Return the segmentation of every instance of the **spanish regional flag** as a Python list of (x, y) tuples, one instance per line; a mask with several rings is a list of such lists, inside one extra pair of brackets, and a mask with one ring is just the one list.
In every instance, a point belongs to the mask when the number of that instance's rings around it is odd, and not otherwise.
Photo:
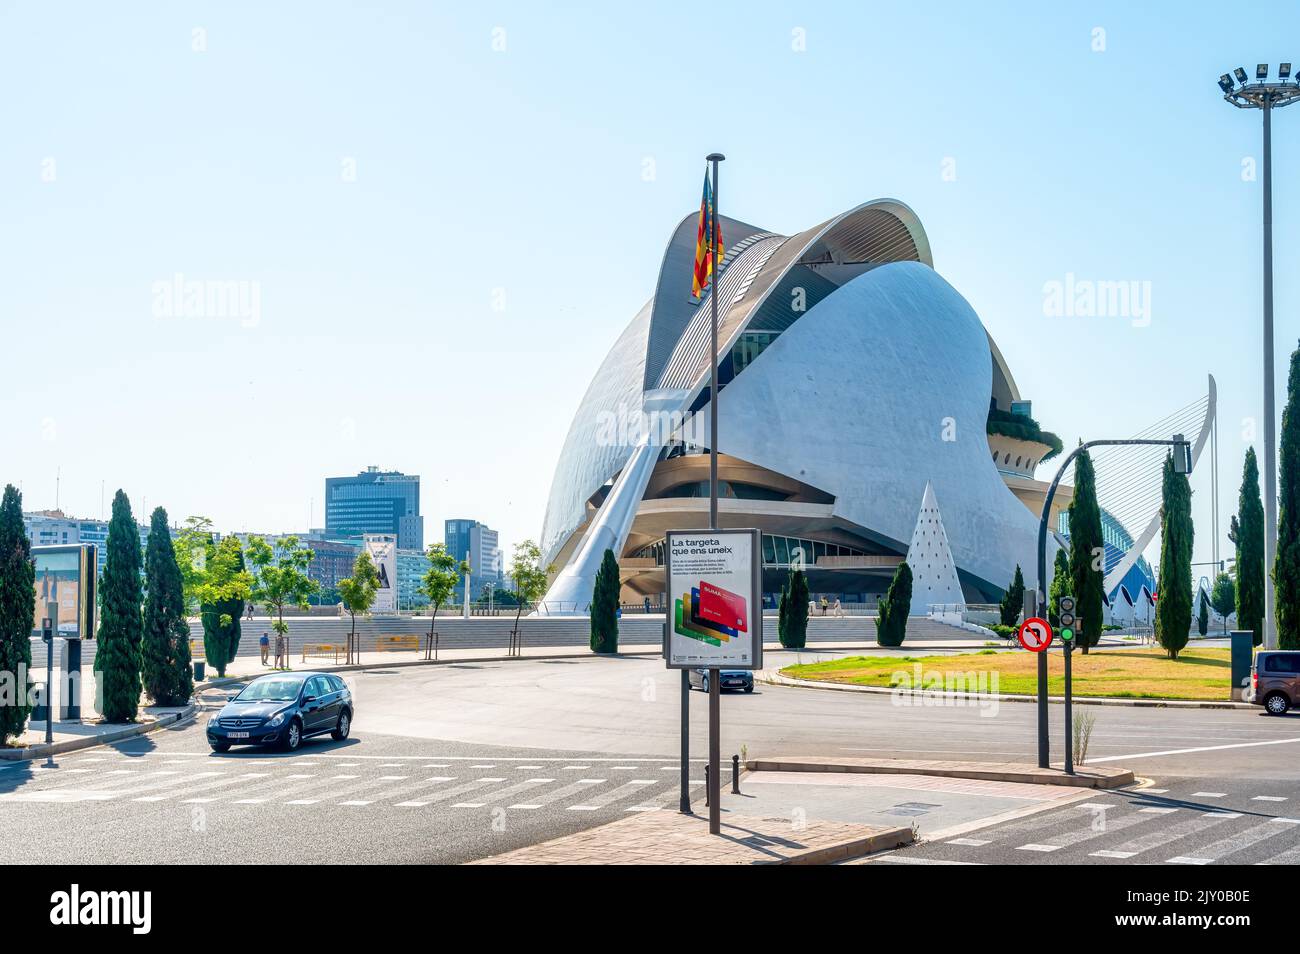
[(720, 262), (724, 256), (725, 248), (720, 220), (718, 220), (716, 239), (716, 257), (710, 250), (710, 241), (714, 218), (716, 212), (707, 168), (706, 168), (703, 191), (700, 209), (692, 289), (692, 297), (698, 301), (714, 275), (715, 261)]

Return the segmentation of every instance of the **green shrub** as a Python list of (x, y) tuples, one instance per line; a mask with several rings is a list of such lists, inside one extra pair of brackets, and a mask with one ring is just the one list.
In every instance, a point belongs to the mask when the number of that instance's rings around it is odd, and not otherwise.
[(899, 566), (884, 598), (880, 601), (877, 631), (877, 641), (879, 645), (889, 647), (902, 646), (906, 633), (906, 627), (912, 595), (912, 571), (904, 560)]

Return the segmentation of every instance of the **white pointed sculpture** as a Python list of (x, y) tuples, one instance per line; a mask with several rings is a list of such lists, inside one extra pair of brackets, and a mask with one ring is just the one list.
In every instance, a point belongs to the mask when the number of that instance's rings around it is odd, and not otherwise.
[(912, 573), (912, 595), (910, 616), (926, 616), (934, 604), (948, 604), (950, 611), (964, 609), (965, 601), (936, 497), (931, 484), (927, 482), (912, 538), (906, 558)]

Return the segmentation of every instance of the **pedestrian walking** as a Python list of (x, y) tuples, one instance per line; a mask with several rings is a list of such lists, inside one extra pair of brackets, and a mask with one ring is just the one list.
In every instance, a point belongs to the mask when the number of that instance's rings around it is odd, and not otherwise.
[(263, 632), (259, 640), (260, 651), (261, 655), (261, 662), (263, 666), (268, 665), (268, 659), (270, 648), (270, 641), (267, 633)]

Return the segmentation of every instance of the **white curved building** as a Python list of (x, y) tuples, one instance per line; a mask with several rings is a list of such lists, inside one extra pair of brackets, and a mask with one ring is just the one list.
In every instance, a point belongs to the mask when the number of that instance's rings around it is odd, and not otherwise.
[[(928, 482), (942, 504), (943, 522), (965, 597), (980, 602), (997, 599), (1020, 563), (1031, 586), (1042, 484), (1033, 479), (1034, 468), (1060, 445), (1026, 416), (1011, 372), (972, 308), (934, 269), (928, 240), (916, 215), (900, 201), (878, 199), (789, 238), (722, 217), (729, 246), (719, 280), (719, 519), (722, 526), (759, 527), (764, 533), (764, 593), (777, 593), (791, 563), (803, 563), (812, 593), (874, 603), (908, 549)], [(697, 222), (693, 213), (677, 226), (664, 254), (654, 298), (632, 319), (598, 370), (570, 426), (552, 484), (541, 541), (546, 560), (558, 569), (541, 612), (584, 612), (604, 549), (618, 555), (626, 600), (661, 599), (664, 530), (708, 526), (709, 297), (696, 304), (689, 295)], [(1068, 488), (1053, 509), (1069, 506)]]

